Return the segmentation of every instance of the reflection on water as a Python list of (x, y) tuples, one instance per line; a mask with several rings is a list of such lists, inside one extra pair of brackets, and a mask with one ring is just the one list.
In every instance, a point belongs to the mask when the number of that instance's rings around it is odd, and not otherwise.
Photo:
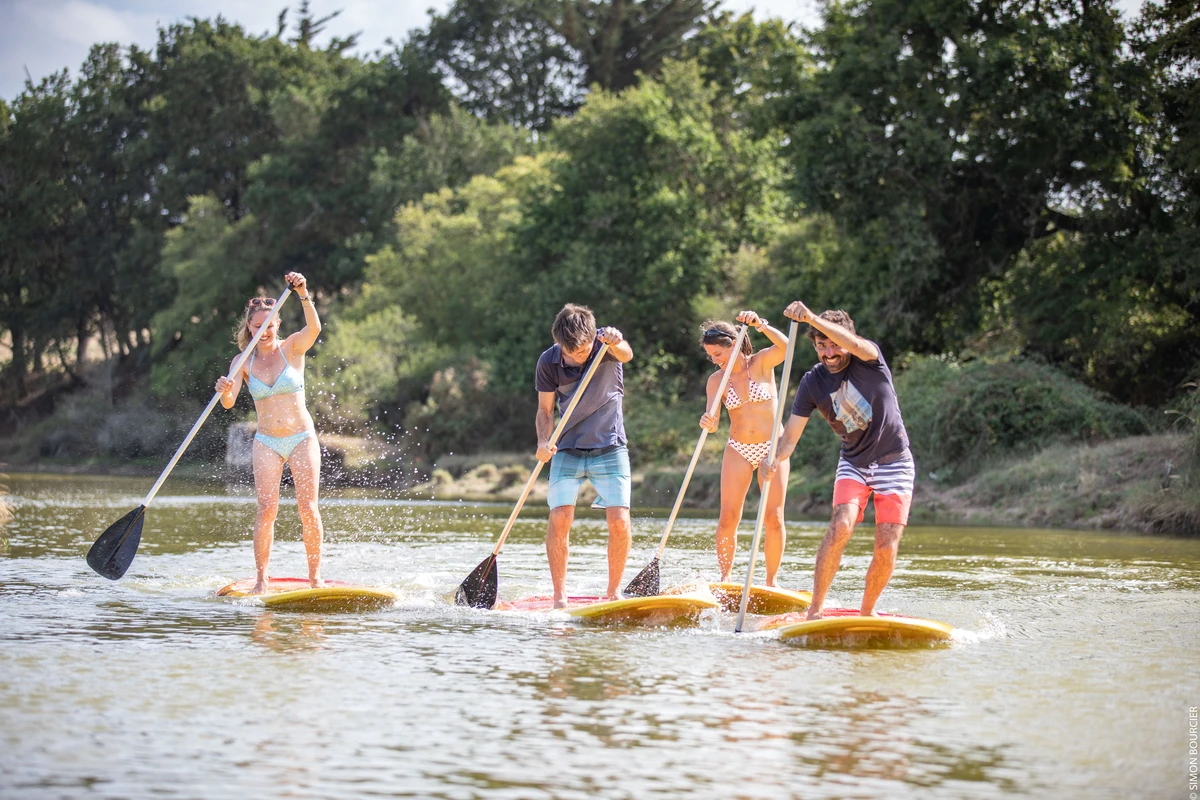
[[(1200, 542), (1101, 533), (970, 529), (911, 529), (881, 609), (948, 621), (959, 628), (953, 644), (935, 648), (809, 649), (782, 644), (765, 633), (734, 635), (731, 615), (708, 615), (694, 628), (587, 627), (560, 613), (498, 614), (454, 607), (445, 598), (491, 548), (508, 507), (401, 503), (357, 491), (325, 503), (328, 577), (391, 588), (402, 598), (396, 607), (362, 614), (309, 614), (266, 610), (254, 601), (213, 598), (214, 589), (251, 573), (252, 502), (214, 487), (171, 487), (150, 507), (139, 556), (125, 579), (110, 583), (90, 573), (82, 557), (96, 534), (139, 501), (145, 482), (38, 476), (11, 478), (16, 518), (4, 529), (0, 563), (0, 794), (6, 798), (260, 795), (307, 797), (561, 798), (730, 797), (1180, 797), (1188, 705), (1200, 705), (1200, 660), (1191, 641), (1200, 604)], [(501, 595), (509, 599), (549, 591), (544, 555), (544, 509), (529, 508), (500, 556)], [(712, 577), (712, 519), (680, 520), (661, 566), (667, 584)], [(568, 580), (573, 594), (598, 593), (606, 578), (604, 521), (593, 515), (577, 523)], [(806, 589), (823, 524), (793, 523), (781, 576), (788, 587)], [(870, 537), (853, 539), (832, 592), (841, 604), (857, 601), (870, 555)], [(304, 572), (295, 508), (282, 512), (273, 567), (278, 576)], [(638, 516), (630, 565), (641, 566), (655, 548), (663, 519)]]

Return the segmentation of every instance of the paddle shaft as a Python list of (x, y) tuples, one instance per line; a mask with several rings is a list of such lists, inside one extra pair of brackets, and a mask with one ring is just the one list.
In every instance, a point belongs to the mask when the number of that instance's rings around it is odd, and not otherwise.
[[(547, 446), (554, 447), (589, 383), (608, 351), (609, 345), (604, 343), (597, 353), (591, 366), (587, 371), (581, 381), (548, 441)], [(493, 550), (493, 556), (498, 556), (504, 543), (512, 528), (545, 462), (538, 460)]]
[[(221, 392), (215, 392), (212, 398), (183, 441), (143, 501), (142, 506), (149, 505), (214, 408), (221, 396)], [(244, 349), (235, 361), (227, 377), (232, 380), (257, 345), (258, 341), (279, 312), (292, 290), (289, 285), (271, 309), (268, 317), (258, 329), (246, 349)]]
[[(767, 463), (773, 463), (776, 456), (779, 438), (782, 434), (782, 424), (788, 387), (799, 323), (793, 320), (789, 326), (788, 341), (779, 391), (776, 400), (776, 412), (772, 438)], [(762, 484), (758, 511), (747, 573), (740, 602), (735, 632), (741, 632), (747, 607), (756, 559), (768, 504), (771, 480), (766, 480)]]
[[(702, 429), (673, 507), (654, 559), (660, 559), (664, 551), (670, 534), (679, 512), (693, 473), (709, 432)], [(708, 411), (709, 416), (717, 416), (732, 373), (732, 368), (741, 349), (743, 341), (747, 333), (747, 326), (742, 324), (737, 333), (729, 360), (725, 368), (715, 397)]]

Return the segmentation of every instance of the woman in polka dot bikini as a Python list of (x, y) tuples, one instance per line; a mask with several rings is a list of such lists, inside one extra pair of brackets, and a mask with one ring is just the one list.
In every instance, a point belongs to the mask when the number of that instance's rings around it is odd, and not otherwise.
[[(733, 353), (737, 329), (723, 320), (705, 322), (701, 342), (710, 360), (719, 368), (707, 381), (707, 408), (711, 408), (725, 368), (732, 357), (735, 361), (723, 401), (730, 417), (729, 441), (723, 457), (721, 480), (721, 507), (716, 536), (717, 559), (722, 582), (729, 580), (735, 554), (737, 528), (741, 520), (746, 494), (755, 471), (769, 453), (775, 417), (776, 388), (774, 370), (784, 360), (788, 339), (784, 333), (770, 326), (753, 311), (742, 311), (736, 321), (749, 325), (769, 339), (772, 345), (755, 353), (747, 335), (743, 340), (741, 352)], [(786, 540), (783, 507), (787, 484), (788, 464), (785, 460), (771, 483), (764, 522), (765, 538), (766, 585), (774, 587)], [(700, 426), (711, 433), (717, 429), (720, 412), (715, 416), (705, 413), (700, 420)], [(759, 473), (760, 490), (763, 478)]]

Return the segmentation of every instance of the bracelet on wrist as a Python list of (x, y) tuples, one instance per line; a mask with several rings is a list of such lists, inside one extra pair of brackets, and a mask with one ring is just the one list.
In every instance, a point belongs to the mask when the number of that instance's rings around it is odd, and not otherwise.
[(299, 298), (301, 302), (307, 302), (312, 303), (311, 296), (304, 296)]

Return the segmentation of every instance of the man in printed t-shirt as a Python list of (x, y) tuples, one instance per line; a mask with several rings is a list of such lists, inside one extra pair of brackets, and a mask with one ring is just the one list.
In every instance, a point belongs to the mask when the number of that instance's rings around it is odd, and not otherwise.
[(776, 461), (767, 469), (770, 476), (779, 462), (790, 457), (815, 408), (825, 418), (842, 441), (835, 482), (832, 519), (817, 554), (809, 619), (820, 619), (826, 594), (838, 569), (842, 553), (857, 523), (862, 521), (868, 497), (875, 493), (876, 529), (874, 555), (867, 572), (860, 614), (873, 615), (876, 602), (892, 575), (899, 543), (908, 520), (916, 471), (889, 369), (877, 344), (856, 335), (853, 320), (843, 310), (826, 311), (817, 316), (798, 300), (786, 308), (785, 316), (811, 326), (808, 332), (820, 361), (803, 377), (796, 393), (791, 416), (779, 439)]
[[(631, 360), (634, 352), (616, 328), (608, 327), (597, 332), (593, 313), (586, 306), (566, 304), (556, 317), (551, 330), (555, 344), (541, 354), (536, 367), (538, 460), (550, 463), (548, 503), (551, 507), (546, 543), (556, 609), (566, 606), (565, 584), (570, 530), (573, 522), (577, 495), (584, 481), (590, 480), (598, 495), (595, 507), (605, 507), (609, 531), (607, 599), (619, 599), (619, 588), (630, 546), (631, 473), (623, 420), (623, 364)], [(554, 411), (556, 402), (560, 410), (567, 408), (603, 342), (610, 347), (575, 408), (555, 447), (548, 446), (554, 427)]]

